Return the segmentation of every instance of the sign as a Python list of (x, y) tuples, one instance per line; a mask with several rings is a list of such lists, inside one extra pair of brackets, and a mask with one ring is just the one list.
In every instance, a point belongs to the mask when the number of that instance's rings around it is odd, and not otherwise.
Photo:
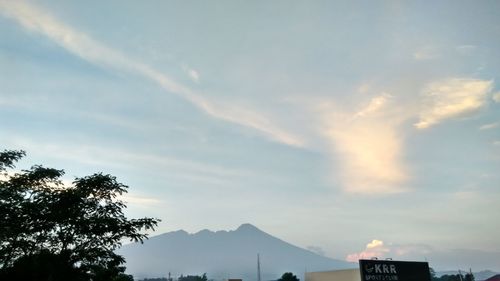
[(382, 260), (359, 260), (360, 271), (361, 275), (361, 281), (431, 281), (429, 267), (427, 262), (414, 262), (404, 261)]

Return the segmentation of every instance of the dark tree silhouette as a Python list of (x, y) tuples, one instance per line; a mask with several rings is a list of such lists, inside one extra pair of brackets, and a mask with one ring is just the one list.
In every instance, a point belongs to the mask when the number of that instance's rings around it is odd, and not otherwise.
[(178, 279), (178, 281), (207, 281), (207, 276), (205, 272), (202, 276), (196, 275), (189, 275), (185, 276), (181, 275)]
[(25, 155), (24, 151), (0, 151), (0, 217), (3, 221), (0, 225), (0, 280), (133, 280), (132, 276), (124, 275), (123, 257), (113, 252), (121, 246), (122, 239), (127, 238), (132, 241), (141, 242), (148, 237), (141, 231), (153, 229), (160, 220), (151, 218), (127, 219), (122, 211), (126, 208), (125, 203), (119, 199), (119, 195), (127, 192), (128, 187), (116, 181), (115, 176), (99, 173), (81, 178), (76, 178), (71, 186), (63, 185), (61, 178), (65, 171), (36, 165), (20, 172), (12, 172), (15, 163)]
[(299, 278), (298, 280), (297, 276), (290, 272), (287, 272), (283, 274), (280, 279), (276, 280), (279, 281), (299, 281)]
[(462, 273), (456, 274), (446, 274), (439, 277), (438, 277), (434, 274), (433, 276), (431, 270), (431, 280), (434, 281), (473, 281), (475, 280), (474, 276), (470, 273), (460, 274)]

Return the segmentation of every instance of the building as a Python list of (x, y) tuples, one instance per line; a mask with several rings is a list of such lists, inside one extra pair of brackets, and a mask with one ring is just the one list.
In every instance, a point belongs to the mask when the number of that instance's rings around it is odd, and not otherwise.
[(305, 272), (305, 281), (361, 281), (360, 271), (358, 267), (353, 269), (337, 270), (332, 271), (312, 272)]

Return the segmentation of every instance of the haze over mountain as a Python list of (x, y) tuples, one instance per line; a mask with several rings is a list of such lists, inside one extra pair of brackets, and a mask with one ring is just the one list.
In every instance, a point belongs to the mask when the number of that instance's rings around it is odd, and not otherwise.
[(264, 232), (250, 224), (244, 224), (234, 231), (219, 231), (215, 232), (204, 230), (194, 234), (189, 234), (182, 230), (166, 233), (152, 237), (143, 244), (136, 243), (123, 246), (118, 252), (126, 257), (127, 263), (127, 272), (138, 278), (167, 276), (169, 272), (175, 277), (181, 274), (199, 274), (206, 273), (210, 279), (242, 278), (246, 280), (257, 280), (257, 254), (260, 254), (262, 280), (278, 279), (285, 271), (295, 272), (301, 279), (305, 271), (327, 270), (356, 267), (357, 264), (328, 258), (290, 244)]
[[(488, 270), (482, 270), (484, 271), (473, 272), (474, 277), (476, 281), (482, 281), (487, 279), (495, 275), (499, 274), (499, 273), (494, 271)], [(437, 277), (438, 276), (447, 275), (453, 275), (460, 274), (458, 273), (464, 274), (468, 273), (468, 270), (464, 269), (460, 270), (462, 271), (456, 270), (444, 271), (440, 271), (436, 272)]]

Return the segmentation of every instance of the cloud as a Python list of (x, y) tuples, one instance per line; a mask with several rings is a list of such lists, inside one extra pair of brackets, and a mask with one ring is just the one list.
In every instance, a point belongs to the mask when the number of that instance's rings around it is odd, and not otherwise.
[[(62, 47), (67, 51), (91, 63), (117, 71), (126, 71), (143, 77), (158, 84), (168, 92), (180, 96), (211, 117), (219, 119), (256, 130), (269, 139), (292, 146), (302, 147), (304, 143), (302, 139), (287, 132), (272, 123), (271, 119), (260, 116), (258, 112), (252, 111), (246, 106), (229, 105), (227, 102), (223, 104), (215, 100), (199, 95), (189, 88), (177, 82), (172, 78), (149, 66), (105, 45), (100, 42), (54, 18), (41, 9), (25, 2), (0, 0), (0, 13), (15, 20), (28, 30), (42, 34)], [(199, 73), (193, 69), (189, 69), (188, 74), (196, 83), (199, 79)]]
[(382, 240), (378, 240), (374, 239), (369, 243), (366, 246), (364, 250), (360, 252), (347, 255), (346, 261), (352, 262), (356, 262), (360, 259), (383, 258), (397, 258), (401, 259), (406, 258), (406, 259), (410, 258), (421, 257), (426, 255), (432, 252), (432, 248), (426, 245), (416, 244), (404, 244), (400, 245), (394, 244), (385, 244)]
[[(101, 145), (85, 145), (70, 143), (60, 143), (54, 144), (53, 142), (35, 141), (21, 137), (11, 136), (18, 149), (32, 150), (34, 155), (41, 155), (45, 158), (49, 157), (54, 159), (75, 161), (85, 166), (91, 167), (92, 170), (104, 168), (108, 170), (134, 169), (134, 171), (140, 169), (149, 173), (153, 173), (158, 177), (171, 179), (174, 178), (183, 181), (195, 182), (204, 186), (208, 186), (215, 183), (216, 184), (241, 181), (241, 179), (255, 176), (252, 171), (216, 165), (199, 161), (159, 154), (120, 148), (118, 147), (104, 147)], [(130, 167), (129, 163), (136, 163)]]
[(492, 97), (493, 99), (496, 103), (500, 103), (500, 92), (498, 92), (494, 94), (493, 95)]
[(182, 68), (184, 72), (188, 75), (193, 82), (198, 83), (200, 78), (198, 71), (190, 67), (186, 64), (182, 64)]
[(199, 75), (197, 71), (193, 69), (190, 69), (188, 73), (188, 74), (193, 81), (197, 83), (199, 83)]
[(500, 124), (500, 122), (497, 122), (493, 123), (485, 124), (479, 127), (479, 130), (487, 130), (497, 128)]
[(491, 91), (493, 87), (493, 81), (474, 79), (464, 79), (454, 78), (431, 83), (423, 91), (422, 96), (424, 101), (424, 105), (419, 114), (419, 122), (415, 124), (415, 128), (422, 129), (428, 128), (441, 122), (448, 119), (465, 116), (478, 110), (486, 104), (487, 96)]
[(344, 190), (348, 192), (363, 193), (393, 193), (405, 191), (404, 184), (408, 177), (406, 170), (401, 160), (402, 148), (402, 139), (398, 132), (398, 126), (405, 116), (394, 110), (390, 94), (383, 93), (372, 98), (367, 105), (353, 113), (346, 112), (334, 106), (323, 107), (323, 121), (324, 125), (323, 132), (330, 143), (332, 156), (337, 158), (340, 164), (340, 176)]
[(375, 258), (375, 257), (379, 258), (383, 257), (386, 253), (390, 252), (390, 249), (384, 246), (384, 242), (380, 240), (375, 239), (366, 245), (366, 247), (364, 251), (357, 253), (350, 254), (346, 257), (346, 261), (352, 262), (356, 262), (361, 259), (368, 259)]
[(473, 45), (460, 45), (455, 48), (457, 52), (463, 55), (469, 55), (473, 53), (477, 48), (477, 46)]
[(383, 241), (374, 239), (374, 240), (371, 241), (373, 242), (368, 243), (366, 247), (367, 249), (371, 249), (381, 247), (383, 246)]
[(156, 198), (141, 196), (133, 194), (127, 193), (128, 194), (124, 194), (118, 199), (122, 200), (128, 204), (126, 205), (135, 206), (146, 208), (151, 208), (157, 206), (162, 203), (162, 201)]
[(377, 96), (371, 99), (370, 103), (365, 108), (358, 112), (355, 116), (358, 117), (362, 117), (376, 112), (386, 104), (389, 98), (392, 96), (386, 93), (384, 93), (379, 96)]
[(416, 50), (413, 54), (413, 58), (416, 60), (430, 60), (438, 57), (439, 55), (435, 47), (426, 46)]

